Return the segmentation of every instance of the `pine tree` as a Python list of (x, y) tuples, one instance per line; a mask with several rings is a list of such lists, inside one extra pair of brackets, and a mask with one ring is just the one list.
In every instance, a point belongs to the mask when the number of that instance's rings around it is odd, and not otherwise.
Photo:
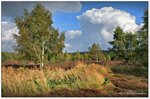
[(137, 45), (137, 43), (136, 39), (137, 39), (136, 35), (129, 32), (128, 34), (126, 31), (126, 33), (121, 29), (123, 28), (117, 27), (116, 28), (114, 32), (114, 36), (113, 34), (114, 38), (113, 41), (108, 42), (112, 45), (112, 49), (111, 47), (110, 51), (114, 52), (117, 58), (117, 59), (121, 59), (122, 61), (122, 59), (126, 61), (127, 63), (129, 60), (133, 60), (131, 61), (135, 60), (135, 49)]
[(121, 28), (122, 27), (116, 27), (116, 28), (113, 35), (113, 41), (108, 42), (112, 45), (112, 48), (110, 50), (114, 52), (116, 55), (117, 59), (120, 59), (124, 57), (124, 53), (123, 55), (125, 48), (125, 34)]
[(137, 51), (138, 60), (142, 62), (145, 66), (148, 66), (148, 9), (146, 9), (144, 13), (144, 18), (143, 16), (144, 24), (140, 31), (138, 31), (137, 35), (138, 39), (137, 37), (138, 41), (137, 39), (138, 45), (136, 49)]

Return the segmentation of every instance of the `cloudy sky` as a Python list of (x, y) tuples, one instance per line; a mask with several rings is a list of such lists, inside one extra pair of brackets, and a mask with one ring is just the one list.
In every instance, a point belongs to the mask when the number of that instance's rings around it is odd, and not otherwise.
[[(41, 2), (45, 7), (47, 9), (52, 12), (53, 16), (53, 26), (58, 29), (59, 29), (60, 32), (65, 32), (66, 39), (65, 42), (65, 46), (64, 51), (70, 52), (81, 51), (87, 51), (89, 46), (90, 46), (94, 43), (98, 43), (101, 47), (104, 50), (109, 49), (107, 48), (112, 47), (107, 43), (112, 40), (113, 40), (113, 30), (114, 30), (116, 26), (118, 26), (122, 27), (125, 31), (129, 32), (133, 32), (133, 33), (139, 29), (143, 22), (142, 18), (144, 10), (148, 7), (148, 3), (146, 2), (92, 2), (66, 2), (61, 1), (57, 2)], [(18, 33), (18, 30), (14, 22), (14, 18), (17, 16), (22, 16), (25, 8), (26, 9), (30, 11), (31, 11), (33, 7), (37, 2), (2, 2), (2, 14), (1, 27), (2, 51), (6, 51), (10, 52), (14, 51), (13, 46), (15, 45), (15, 41), (12, 36), (13, 33)]]

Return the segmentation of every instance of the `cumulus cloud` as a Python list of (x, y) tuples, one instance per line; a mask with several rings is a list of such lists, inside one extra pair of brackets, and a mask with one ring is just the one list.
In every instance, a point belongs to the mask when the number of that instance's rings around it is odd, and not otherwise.
[(73, 47), (69, 44), (71, 43), (65, 43), (65, 47), (63, 51), (64, 51), (64, 52), (69, 50), (69, 49)]
[(76, 36), (79, 36), (83, 33), (81, 31), (77, 30), (68, 30), (70, 31), (66, 31), (65, 35), (66, 33), (66, 38), (72, 39)]
[[(16, 25), (15, 27), (14, 18), (17, 16), (22, 16), (24, 12), (24, 9), (28, 9), (26, 10), (30, 11), (34, 8), (32, 7), (38, 2), (18, 1), (11, 2), (7, 1), (3, 1), (2, 4), (2, 19), (3, 21), (1, 22), (2, 28), (2, 51), (13, 51), (13, 48), (12, 48), (15, 44), (15, 42), (12, 36), (12, 33), (17, 33), (18, 31)], [(52, 12), (52, 13), (55, 12), (59, 11), (60, 12), (67, 12), (65, 13), (72, 12), (79, 12), (81, 10), (82, 6), (82, 4), (80, 2), (76, 1), (69, 1), (65, 2), (61, 1), (46, 1), (42, 2), (39, 3), (42, 3), (45, 7), (45, 8)], [(66, 46), (70, 48), (69, 44), (68, 46), (67, 44)]]
[[(22, 15), (24, 11), (24, 9), (26, 9), (30, 11), (31, 11), (33, 7), (37, 2), (19, 1), (13, 2), (3, 1), (2, 4), (2, 15), (5, 16), (10, 17), (14, 17)], [(58, 11), (63, 12), (77, 12), (81, 10), (82, 6), (82, 4), (81, 3), (77, 1), (78, 2), (72, 1), (74, 2), (68, 1), (69, 2), (57, 1), (47, 1), (43, 2), (39, 2), (42, 3), (45, 7), (45, 8), (52, 12)]]
[(65, 43), (65, 47), (68, 48), (72, 47), (69, 43)]
[[(103, 7), (105, 8), (96, 9), (94, 8), (90, 10), (85, 11), (84, 13), (78, 16), (77, 17), (77, 18), (79, 21), (81, 28), (81, 30), (70, 30), (65, 33), (66, 37), (65, 46), (66, 46), (65, 50), (69, 51), (67, 52), (80, 51), (84, 51), (88, 50), (88, 47), (92, 45), (94, 43), (99, 43), (102, 48), (102, 49), (106, 49), (111, 46), (107, 42), (113, 40), (113, 32), (116, 26), (118, 26), (122, 27), (124, 31), (128, 31), (135, 32), (140, 26), (137, 25), (135, 16), (134, 16), (127, 12), (112, 8), (113, 7)], [(12, 48), (15, 44), (15, 42), (12, 36), (12, 33), (18, 33), (17, 26), (16, 28), (15, 23), (7, 21), (3, 21), (1, 22), (2, 32), (1, 36), (2, 38), (2, 51), (13, 51), (13, 48)], [(15, 16), (22, 15), (23, 11), (24, 8), (31, 9), (32, 9), (32, 6), (27, 4), (23, 5), (22, 2), (18, 2), (17, 5), (13, 4), (5, 4), (8, 6), (4, 6), (5, 2), (2, 2), (2, 17), (5, 16), (9, 17), (9, 16), (13, 17)], [(64, 10), (67, 5), (63, 4), (61, 6), (56, 5), (56, 8), (52, 10), (54, 11), (59, 11), (70, 12), (74, 10), (75, 12), (79, 11), (82, 5), (78, 2), (77, 1), (78, 9), (75, 10), (74, 6), (76, 6), (76, 3), (74, 4), (74, 2), (70, 2), (74, 5), (70, 6), (72, 5), (68, 6), (73, 8), (68, 8), (65, 10)], [(50, 7), (48, 4), (47, 5), (47, 7)], [(57, 4), (59, 3), (53, 2)], [(60, 4), (61, 5), (61, 1)]]
[(80, 38), (83, 36), (81, 31), (79, 30), (68, 30), (70, 31), (66, 31), (65, 34), (66, 37), (65, 42), (66, 43), (65, 46), (67, 46), (63, 49), (66, 51), (69, 52), (74, 52), (78, 50), (79, 51), (83, 50), (84, 49), (80, 49), (84, 47), (83, 43), (80, 43), (81, 40), (81, 42), (84, 41)]
[(88, 46), (95, 42), (101, 44), (99, 45), (103, 48), (101, 49), (106, 49), (111, 46), (107, 43), (112, 40), (113, 40), (113, 32), (116, 27), (119, 26), (125, 31), (128, 32), (133, 32), (137, 31), (139, 27), (136, 23), (136, 17), (127, 12), (112, 8), (113, 7), (104, 7), (100, 9), (96, 9), (94, 8), (90, 10), (85, 11), (82, 15), (77, 16), (78, 21), (79, 20), (81, 26), (82, 34), (85, 35), (81, 37), (83, 41), (82, 43), (85, 45), (84, 47), (88, 48)]
[(18, 30), (14, 23), (11, 23), (6, 21), (2, 21), (1, 24), (2, 29), (1, 32), (2, 30), (1, 34), (1, 38), (2, 44), (1, 42), (2, 46), (1, 44), (2, 50), (2, 51), (6, 51), (10, 52), (14, 51), (13, 48), (14, 45), (16, 44), (14, 38), (13, 40), (13, 35), (11, 34), (16, 33), (17, 35), (18, 31)]

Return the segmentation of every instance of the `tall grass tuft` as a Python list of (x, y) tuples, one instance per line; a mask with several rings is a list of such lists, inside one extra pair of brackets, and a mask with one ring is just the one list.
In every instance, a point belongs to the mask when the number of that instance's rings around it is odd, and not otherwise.
[[(84, 89), (95, 89), (103, 91), (107, 91), (104, 89), (109, 89), (106, 87), (113, 88), (113, 84), (111, 82), (107, 83), (105, 82), (106, 78), (102, 75), (105, 74), (110, 73), (110, 71), (107, 67), (103, 67), (98, 65), (93, 64), (89, 65), (81, 63), (78, 63), (75, 67), (67, 71), (59, 68), (48, 69), (44, 69), (44, 70), (22, 68), (16, 69), (10, 67), (8, 68), (2, 67), (2, 96), (31, 96), (46, 95), (53, 91), (63, 89), (77, 90)], [(105, 86), (102, 84), (106, 83)]]

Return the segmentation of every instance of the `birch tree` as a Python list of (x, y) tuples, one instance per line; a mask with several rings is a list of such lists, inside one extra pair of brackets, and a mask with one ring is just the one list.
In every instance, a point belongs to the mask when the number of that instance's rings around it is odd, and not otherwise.
[(91, 59), (96, 61), (99, 62), (97, 61), (101, 61), (105, 58), (104, 57), (103, 51), (102, 51), (100, 46), (99, 45), (99, 44), (94, 43), (94, 45), (93, 43), (91, 47), (89, 47), (89, 55)]
[(16, 41), (17, 45), (15, 48), (16, 51), (20, 54), (26, 59), (36, 61), (34, 62), (40, 63), (41, 67), (45, 66), (44, 65), (44, 61), (46, 60), (50, 60), (51, 57), (55, 54), (61, 53), (64, 46), (64, 40), (65, 38), (63, 32), (61, 35), (58, 30), (57, 30), (53, 27), (52, 26), (53, 21), (52, 20), (52, 15), (49, 11), (45, 9), (43, 5), (39, 4), (36, 4), (33, 9), (30, 13), (26, 10), (24, 11), (24, 15), (20, 17), (15, 18), (15, 21), (19, 31), (18, 35), (14, 33), (14, 37)]
[(112, 45), (112, 49), (111, 47), (110, 51), (114, 52), (117, 58), (123, 60), (128, 63), (130, 61), (134, 61), (135, 59), (135, 54), (136, 56), (135, 51), (135, 49), (137, 45), (137, 39), (136, 35), (129, 32), (124, 32), (122, 28), (120, 27), (116, 27), (116, 28), (113, 35), (114, 39), (113, 37), (113, 41), (108, 42)]

